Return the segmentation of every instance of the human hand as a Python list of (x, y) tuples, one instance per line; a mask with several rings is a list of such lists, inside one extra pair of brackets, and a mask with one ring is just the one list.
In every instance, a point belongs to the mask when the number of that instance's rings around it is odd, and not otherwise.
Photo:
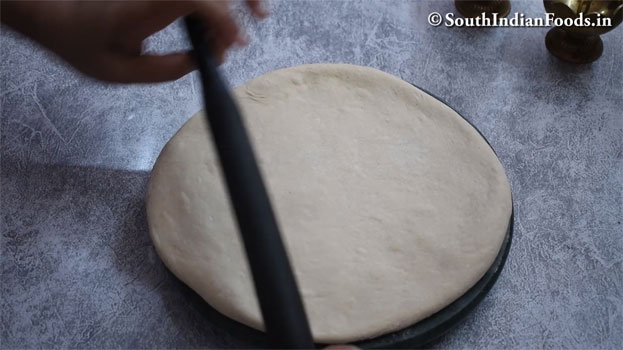
[[(231, 15), (228, 0), (164, 1), (153, 0), (143, 1), (1, 1), (2, 22), (30, 37), (57, 54), (81, 72), (101, 80), (113, 82), (132, 83), (163, 82), (176, 79), (195, 69), (193, 59), (188, 52), (184, 52), (161, 55), (142, 54), (142, 43), (145, 38), (162, 29), (181, 16), (192, 15), (203, 20), (214, 45), (215, 52), (222, 61), (227, 50), (233, 45), (246, 45), (247, 40)], [(263, 18), (268, 14), (261, 7), (261, 0), (246, 0), (247, 6), (256, 17)]]

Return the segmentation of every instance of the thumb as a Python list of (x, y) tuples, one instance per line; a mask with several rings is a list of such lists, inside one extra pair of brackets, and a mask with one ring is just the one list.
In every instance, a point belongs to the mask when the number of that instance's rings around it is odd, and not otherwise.
[(119, 56), (113, 67), (111, 76), (107, 80), (124, 83), (154, 83), (175, 80), (187, 74), (195, 69), (195, 64), (193, 59), (189, 52), (182, 52), (163, 55), (150, 55), (152, 54), (137, 56)]

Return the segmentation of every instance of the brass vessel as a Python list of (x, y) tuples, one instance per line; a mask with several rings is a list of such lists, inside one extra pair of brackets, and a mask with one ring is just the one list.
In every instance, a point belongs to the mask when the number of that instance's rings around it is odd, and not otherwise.
[(607, 26), (579, 26), (575, 24), (567, 26), (554, 27), (546, 34), (545, 43), (550, 53), (563, 60), (574, 63), (589, 63), (598, 59), (603, 51), (603, 42), (599, 36), (613, 29), (620, 24), (623, 18), (623, 0), (544, 0), (545, 11), (553, 14), (555, 18), (576, 20), (581, 17), (589, 19), (591, 23), (597, 24), (598, 19), (603, 22), (607, 17), (612, 22)]
[(483, 12), (485, 16), (491, 18), (493, 13), (497, 13), (499, 18), (507, 16), (510, 11), (511, 7), (509, 0), (455, 0), (455, 6), (459, 13), (465, 17), (470, 18), (480, 17)]

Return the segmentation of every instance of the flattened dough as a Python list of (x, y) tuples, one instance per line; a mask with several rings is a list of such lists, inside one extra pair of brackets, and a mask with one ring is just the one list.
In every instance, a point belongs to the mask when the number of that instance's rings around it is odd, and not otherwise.
[[(447, 106), (422, 91), (393, 76), (374, 69), (352, 65), (322, 64), (298, 66), (269, 73), (238, 87), (234, 93), (243, 112), (278, 216), (316, 341), (328, 343), (350, 342), (378, 336), (407, 326), (429, 316), (461, 296), (487, 271), (500, 249), (511, 215), (511, 192), (502, 165), (478, 132)], [(147, 208), (150, 231), (156, 250), (169, 269), (221, 313), (260, 330), (262, 322), (247, 265), (202, 113), (197, 114), (166, 144), (153, 169), (148, 191)]]

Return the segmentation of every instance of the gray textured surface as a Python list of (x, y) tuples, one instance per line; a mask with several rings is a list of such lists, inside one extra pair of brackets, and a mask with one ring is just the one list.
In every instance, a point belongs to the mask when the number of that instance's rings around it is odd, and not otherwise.
[[(240, 14), (254, 42), (247, 48), (233, 53), (223, 68), (233, 86), (277, 68), (312, 62), (345, 62), (371, 66), (392, 73), (437, 95), (479, 127), (497, 151), (512, 183), (516, 209), (515, 236), (507, 264), (496, 286), (471, 316), (460, 326), (432, 346), (443, 348), (618, 348), (623, 341), (622, 205), (623, 101), (623, 37), (621, 28), (604, 36), (605, 55), (593, 65), (577, 66), (563, 63), (548, 55), (544, 47), (545, 28), (452, 29), (428, 26), (425, 18), (430, 11), (453, 11), (452, 0), (410, 2), (321, 2), (271, 2), (272, 16), (260, 25)], [(3, 28), (1, 43), (1, 196), (2, 214), (0, 347), (5, 348), (142, 348), (243, 347), (252, 345), (210, 321), (201, 302), (166, 270), (154, 252), (147, 233), (143, 200), (150, 169), (163, 144), (200, 107), (198, 78), (193, 74), (171, 83), (149, 86), (108, 86), (82, 77), (30, 42)], [(174, 25), (150, 40), (149, 47), (161, 51), (185, 47), (180, 26)], [(513, 1), (513, 9), (534, 17), (542, 12), (541, 1)]]

